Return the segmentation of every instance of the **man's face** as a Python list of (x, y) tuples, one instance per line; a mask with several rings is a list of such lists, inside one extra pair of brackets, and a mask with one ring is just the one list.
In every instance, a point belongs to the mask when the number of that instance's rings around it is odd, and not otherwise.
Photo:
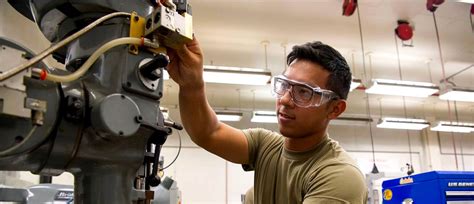
[[(328, 103), (322, 104), (318, 107), (313, 107), (303, 108), (296, 105), (295, 104), (288, 90), (282, 97), (276, 100), (276, 106), (280, 132), (286, 137), (294, 138), (305, 137), (323, 132), (325, 131), (329, 120), (327, 116), (329, 112), (328, 107)], [(288, 79), (304, 83), (314, 87), (319, 87), (323, 89), (327, 89), (326, 84), (330, 73), (319, 65), (306, 60), (299, 60), (297, 59), (288, 67), (284, 74)]]

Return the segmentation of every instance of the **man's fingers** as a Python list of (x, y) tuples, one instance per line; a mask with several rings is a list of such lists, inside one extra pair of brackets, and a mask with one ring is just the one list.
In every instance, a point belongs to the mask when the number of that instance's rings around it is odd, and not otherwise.
[(188, 76), (188, 75), (192, 77), (192, 73), (203, 67), (202, 66), (202, 53), (197, 40), (194, 37), (192, 41), (184, 45), (182, 45), (175, 49), (168, 49), (168, 55), (170, 59), (170, 63), (168, 67), (168, 72), (173, 80), (178, 80), (177, 82), (181, 80), (181, 78)]
[(176, 51), (172, 49), (168, 49), (167, 52), (168, 55), (170, 60), (170, 64), (167, 66), (167, 70), (170, 76), (170, 77), (175, 78), (176, 76), (177, 69), (179, 62), (179, 57), (177, 55)]
[(184, 45), (181, 47), (177, 50), (176, 49), (176, 54), (179, 56), (180, 60), (185, 61), (183, 62), (188, 62), (192, 60), (192, 52), (187, 48), (188, 47)]
[(177, 53), (178, 55), (183, 61), (188, 62), (195, 61), (197, 60), (196, 57), (201, 57), (202, 55), (201, 48), (200, 50), (199, 44), (196, 38), (194, 37), (193, 36), (193, 40), (185, 45), (184, 45), (177, 50)]
[(177, 62), (178, 60), (179, 62), (179, 57), (177, 56), (176, 51), (172, 49), (168, 49), (167, 52), (168, 58), (169, 56), (170, 64), (173, 64)]
[(190, 43), (186, 44), (187, 49), (194, 53), (199, 54), (197, 53), (201, 54), (202, 52), (201, 53), (199, 42), (198, 42), (196, 37), (194, 36), (196, 35), (193, 35), (193, 39)]

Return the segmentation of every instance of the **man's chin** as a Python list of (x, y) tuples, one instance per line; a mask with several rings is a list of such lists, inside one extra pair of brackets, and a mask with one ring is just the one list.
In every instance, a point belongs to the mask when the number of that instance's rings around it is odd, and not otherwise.
[(283, 126), (279, 125), (279, 130), (282, 135), (282, 136), (290, 138), (296, 138), (298, 137), (295, 131), (291, 128), (285, 127), (281, 127)]

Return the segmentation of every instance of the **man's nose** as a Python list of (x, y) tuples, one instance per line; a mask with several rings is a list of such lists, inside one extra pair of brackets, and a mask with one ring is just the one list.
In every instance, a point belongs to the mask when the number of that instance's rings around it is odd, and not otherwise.
[(283, 93), (283, 97), (282, 95), (279, 100), (280, 100), (280, 104), (287, 106), (293, 106), (294, 104), (292, 100), (292, 97), (290, 91), (291, 93), (291, 89), (287, 89), (289, 90), (286, 90), (284, 94)]

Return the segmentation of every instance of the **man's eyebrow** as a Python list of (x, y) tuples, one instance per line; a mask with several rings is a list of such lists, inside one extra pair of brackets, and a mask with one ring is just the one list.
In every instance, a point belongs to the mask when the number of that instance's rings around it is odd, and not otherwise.
[[(322, 89), (319, 85), (306, 83), (304, 82), (302, 82), (286, 78), (288, 79), (288, 80), (294, 83), (298, 83), (302, 85), (307, 85), (311, 87), (311, 88), (315, 88)], [(287, 76), (283, 75), (284, 76), (286, 77)]]
[(283, 76), (288, 80), (295, 82), (296, 82), (307, 85), (311, 86), (312, 88), (316, 88), (323, 89), (322, 87), (312, 82), (310, 83), (302, 82), (290, 79), (289, 79), (287, 75), (283, 74), (280, 75)]

